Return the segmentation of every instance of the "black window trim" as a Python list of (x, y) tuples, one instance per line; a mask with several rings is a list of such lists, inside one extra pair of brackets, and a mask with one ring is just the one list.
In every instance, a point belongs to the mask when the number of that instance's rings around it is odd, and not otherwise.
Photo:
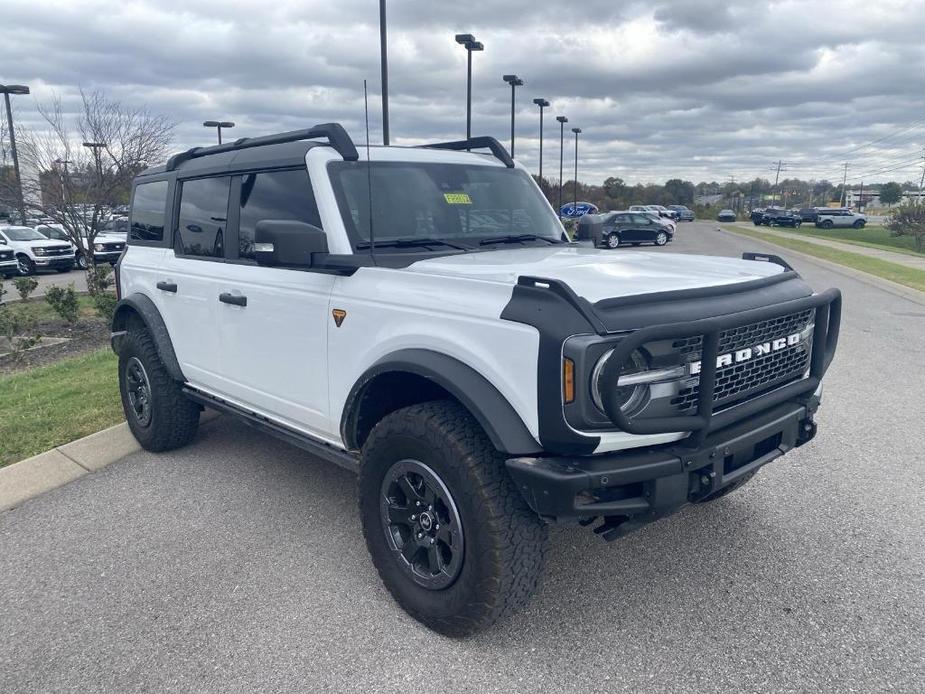
[[(210, 262), (225, 262), (228, 254), (228, 244), (227, 239), (231, 222), (230, 211), (231, 205), (233, 184), (235, 175), (224, 172), (214, 172), (206, 174), (184, 178), (178, 178), (175, 185), (175, 193), (173, 203), (173, 212), (171, 218), (172, 237), (171, 242), (175, 257), (180, 258)], [(224, 243), (224, 253), (222, 257), (195, 255), (183, 253), (179, 248), (181, 242), (179, 232), (179, 217), (182, 195), (183, 185), (188, 182), (216, 178), (229, 178), (229, 193), (226, 205), (226, 225), (225, 229), (226, 239)]]
[[(133, 181), (130, 197), (130, 209), (126, 239), (126, 246), (139, 246), (159, 248), (169, 247), (172, 241), (170, 214), (173, 204), (173, 198), (175, 187), (175, 177), (166, 176), (143, 180), (137, 180)], [(139, 186), (164, 182), (168, 185), (165, 201), (164, 214), (164, 225), (162, 237), (159, 241), (132, 238), (132, 224), (134, 208), (135, 191)]]

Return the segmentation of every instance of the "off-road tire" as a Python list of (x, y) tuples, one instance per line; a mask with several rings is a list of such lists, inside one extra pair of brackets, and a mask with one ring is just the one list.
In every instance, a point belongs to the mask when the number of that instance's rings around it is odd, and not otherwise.
[[(148, 451), (157, 452), (169, 451), (186, 445), (196, 436), (201, 408), (182, 394), (181, 385), (170, 377), (159, 356), (154, 342), (147, 330), (139, 326), (134, 326), (122, 337), (119, 352), (118, 374), (121, 398), (127, 422), (133, 434), (141, 446)], [(126, 377), (126, 367), (134, 357), (141, 363), (149, 385), (150, 419), (147, 424), (141, 424), (130, 402)]]
[(696, 503), (708, 503), (719, 499), (739, 489), (748, 483), (753, 478), (757, 471), (754, 471), (745, 475), (731, 484), (697, 501)]
[[(484, 629), (527, 603), (539, 584), (544, 563), (548, 532), (545, 524), (528, 508), (506, 472), (502, 458), (479, 425), (460, 404), (449, 401), (434, 401), (402, 408), (384, 417), (372, 430), (362, 449), (358, 487), (359, 505), (365, 539), (374, 564), (387, 589), (406, 612), (430, 628), (447, 636), (464, 637)], [(451, 494), (459, 514), (464, 535), (464, 560), (455, 581), (443, 589), (428, 589), (414, 582), (387, 540), (380, 505), (383, 481), (396, 462), (409, 459), (420, 461), (437, 474)]]
[(864, 228), (864, 227), (866, 223), (864, 220), (858, 220), (853, 223), (853, 228), (858, 229)]
[(834, 227), (834, 223), (830, 220), (825, 220), (820, 223), (821, 228), (826, 229), (830, 229)]

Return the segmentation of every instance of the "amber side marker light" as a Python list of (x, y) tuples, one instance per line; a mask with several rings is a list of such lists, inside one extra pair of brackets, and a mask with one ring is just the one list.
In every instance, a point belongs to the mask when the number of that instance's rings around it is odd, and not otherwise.
[(570, 403), (574, 401), (575, 395), (574, 368), (574, 362), (570, 359), (564, 357), (563, 362), (562, 384), (563, 382), (563, 398), (565, 403)]

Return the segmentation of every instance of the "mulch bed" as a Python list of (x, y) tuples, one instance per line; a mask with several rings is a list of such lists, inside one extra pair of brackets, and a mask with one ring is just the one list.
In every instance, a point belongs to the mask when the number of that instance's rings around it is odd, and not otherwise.
[(38, 321), (38, 334), (44, 337), (53, 337), (66, 338), (67, 342), (42, 347), (24, 352), (18, 362), (14, 362), (11, 355), (0, 356), (0, 374), (8, 374), (27, 370), (35, 367), (54, 363), (63, 359), (87, 353), (108, 345), (110, 332), (108, 322), (99, 317), (82, 317), (77, 324), (72, 326), (62, 319), (47, 319)]

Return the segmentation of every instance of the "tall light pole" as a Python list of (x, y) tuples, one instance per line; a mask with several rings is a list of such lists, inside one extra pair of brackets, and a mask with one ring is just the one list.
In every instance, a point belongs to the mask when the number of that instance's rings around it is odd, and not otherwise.
[(235, 127), (235, 123), (228, 121), (218, 121), (211, 120), (203, 122), (203, 127), (213, 127), (217, 129), (218, 140), (218, 144), (222, 145), (222, 130), (223, 128), (227, 129)]
[(63, 169), (63, 175), (61, 179), (62, 183), (62, 201), (66, 206), (67, 202), (68, 167), (70, 160), (64, 159), (56, 159), (53, 163), (62, 167)]
[(472, 53), (476, 51), (481, 51), (485, 49), (481, 42), (476, 41), (472, 34), (455, 34), (455, 41), (464, 46), (467, 52), (467, 77), (466, 122), (466, 140), (471, 139), (471, 114), (472, 92)]
[(562, 200), (563, 178), (564, 143), (564, 124), (568, 122), (567, 116), (557, 116), (556, 119), (560, 124), (560, 164), (558, 192), (558, 205), (557, 212), (561, 217)]
[(577, 212), (577, 201), (578, 171), (578, 135), (583, 131), (578, 127), (572, 129), (572, 131), (575, 135), (575, 165), (574, 188), (574, 208)]
[(524, 84), (523, 80), (516, 75), (508, 74), (502, 77), (505, 82), (511, 84), (511, 145), (510, 149), (511, 157), (514, 158), (515, 136), (515, 99), (516, 87)]
[(543, 120), (544, 108), (550, 106), (550, 102), (542, 98), (535, 98), (532, 102), (539, 107), (540, 119), (540, 136), (539, 159), (539, 177), (542, 182), (543, 172)]
[(380, 0), (379, 4), (380, 14), (380, 55), (382, 102), (382, 114), (383, 144), (387, 147), (390, 143), (389, 116), (389, 104), (388, 100), (389, 96), (388, 75), (387, 40), (386, 0)]
[(0, 92), (4, 95), (12, 156), (17, 189), (17, 200), (21, 218), (21, 223), (26, 226), (26, 219), (23, 190), (14, 130), (10, 100), (10, 95), (28, 95), (30, 92), (30, 87), (23, 85), (0, 85)]

